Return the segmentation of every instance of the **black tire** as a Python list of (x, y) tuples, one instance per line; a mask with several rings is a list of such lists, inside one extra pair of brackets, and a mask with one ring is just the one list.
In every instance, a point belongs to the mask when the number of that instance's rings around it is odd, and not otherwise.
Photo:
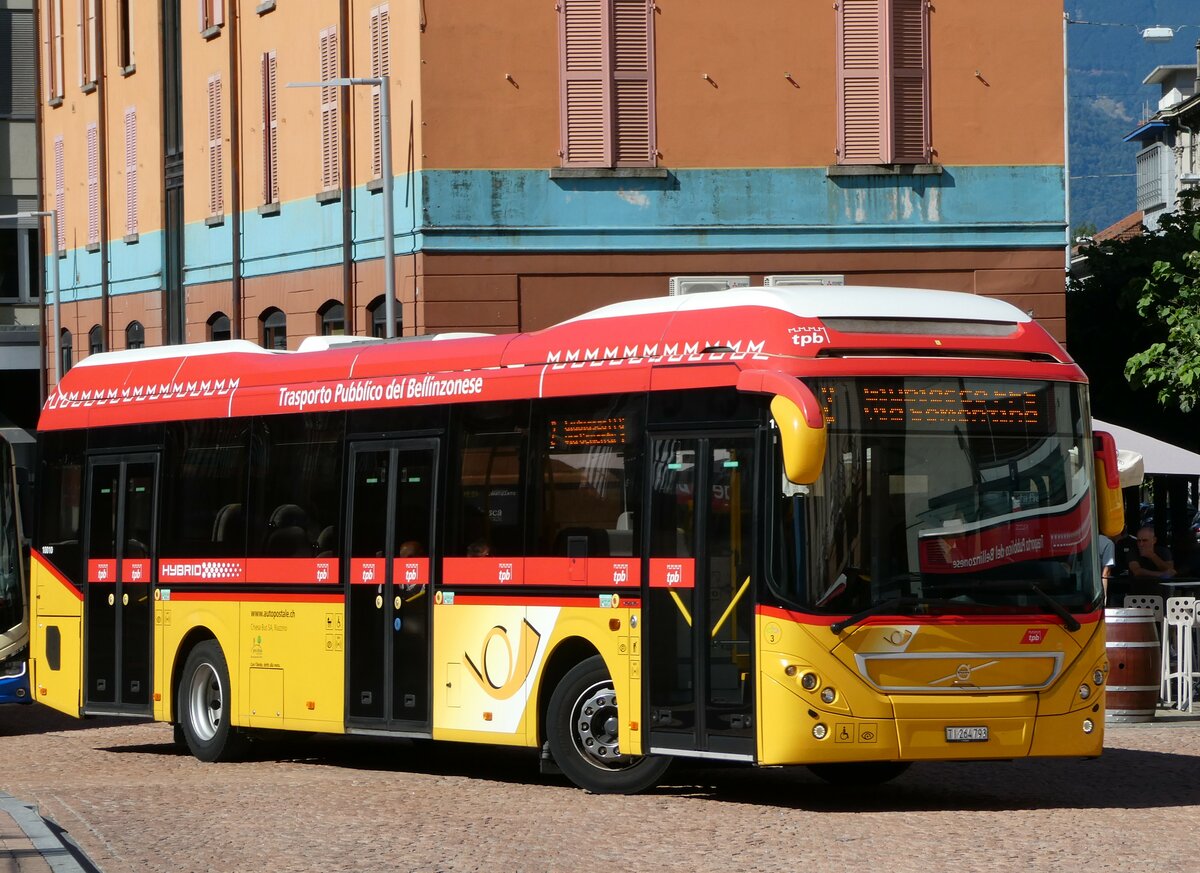
[(903, 774), (911, 766), (911, 762), (879, 761), (830, 763), (808, 765), (808, 769), (815, 775), (828, 783), (845, 786), (869, 786), (883, 784)]
[(592, 793), (634, 794), (643, 791), (657, 783), (669, 766), (671, 758), (659, 756), (630, 756), (620, 754), (617, 742), (618, 709), (611, 679), (601, 657), (595, 655), (572, 668), (557, 685), (550, 698), (547, 719), (547, 737), (555, 763), (574, 784)]
[(231, 689), (227, 664), (221, 648), (215, 640), (207, 640), (194, 647), (185, 663), (177, 690), (176, 705), (178, 719), (187, 747), (197, 759), (207, 762), (227, 761), (238, 758), (245, 750), (245, 736), (231, 726), (229, 715)]

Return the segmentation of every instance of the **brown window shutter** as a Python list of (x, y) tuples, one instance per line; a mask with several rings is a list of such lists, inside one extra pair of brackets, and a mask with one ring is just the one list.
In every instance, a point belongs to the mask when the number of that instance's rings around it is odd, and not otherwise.
[(891, 75), (893, 148), (890, 163), (928, 163), (930, 147), (928, 99), (928, 14), (926, 0), (891, 0)]
[[(389, 7), (385, 5), (370, 9), (370, 34), (371, 78), (379, 78), (390, 75), (390, 40)], [(382, 142), (381, 119), (381, 88), (375, 85), (372, 89), (372, 177), (378, 179), (382, 174)]]
[(88, 222), (88, 234), (87, 239), (88, 245), (95, 245), (99, 243), (99, 172), (98, 149), (98, 125), (94, 123), (89, 123), (86, 129), (87, 194)]
[[(339, 151), (340, 147), (338, 107), (339, 88), (334, 86), (320, 88), (321, 100), (321, 143), (322, 165), (322, 191), (336, 190), (340, 185)], [(338, 78), (336, 26), (321, 30), (319, 40), (321, 81)]]
[(655, 160), (653, 97), (653, 0), (612, 0), (612, 43), (615, 134), (613, 138), (615, 148), (614, 161), (615, 166), (654, 166)]
[(209, 215), (218, 216), (223, 214), (223, 158), (221, 103), (221, 79), (219, 74), (215, 74), (208, 79), (208, 125), (210, 174)]
[(65, 170), (64, 137), (60, 135), (54, 138), (54, 165), (55, 205), (57, 229), (57, 236), (56, 245), (57, 251), (65, 251), (66, 234), (65, 211)]
[(885, 127), (884, 62), (884, 0), (839, 0), (838, 23), (838, 85), (839, 95), (838, 140), (838, 162), (848, 164), (876, 164), (884, 161), (884, 144), (888, 138)]
[(138, 234), (138, 189), (137, 166), (137, 120), (135, 107), (128, 107), (125, 112), (126, 188), (127, 207), (126, 224), (126, 231), (128, 235)]
[(559, 0), (559, 24), (562, 145), (562, 163), (567, 166), (590, 167), (612, 166), (611, 81), (609, 70), (608, 8), (610, 0)]
[(277, 202), (279, 198), (278, 183), (277, 95), (276, 56), (275, 51), (263, 52), (261, 63), (262, 91), (262, 141), (263, 203), (268, 204)]
[(51, 0), (49, 5), (54, 17), (53, 32), (54, 50), (53, 66), (54, 88), (54, 97), (61, 99), (64, 95), (64, 67), (63, 0)]

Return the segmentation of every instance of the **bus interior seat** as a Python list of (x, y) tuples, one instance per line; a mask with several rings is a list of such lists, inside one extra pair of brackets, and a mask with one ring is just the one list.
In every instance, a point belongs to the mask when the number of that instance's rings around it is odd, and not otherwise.
[(314, 553), (313, 545), (315, 537), (310, 531), (310, 519), (304, 509), (294, 503), (280, 504), (270, 515), (268, 523), (268, 532), (264, 548), (265, 555), (273, 557), (312, 557)]
[(332, 525), (324, 528), (317, 537), (316, 543), (317, 557), (322, 558), (330, 557), (334, 556), (337, 546), (336, 528)]
[(229, 503), (219, 509), (214, 520), (212, 535), (212, 542), (226, 544), (237, 543), (244, 534), (244, 512), (242, 503)]

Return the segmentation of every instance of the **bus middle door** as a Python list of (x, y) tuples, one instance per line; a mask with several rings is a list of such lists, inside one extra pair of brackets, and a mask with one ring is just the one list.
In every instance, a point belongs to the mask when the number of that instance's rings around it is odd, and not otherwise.
[(432, 439), (357, 442), (351, 445), (347, 527), (346, 594), (347, 603), (346, 712), (350, 728), (428, 735), (430, 723), (430, 551), (433, 547), (435, 478), (438, 442)]

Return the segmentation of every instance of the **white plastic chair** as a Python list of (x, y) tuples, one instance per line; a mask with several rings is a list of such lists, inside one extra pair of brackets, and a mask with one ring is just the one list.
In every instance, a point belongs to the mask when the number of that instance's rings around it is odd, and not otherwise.
[(1192, 683), (1200, 674), (1194, 668), (1194, 635), (1197, 624), (1197, 599), (1193, 597), (1169, 597), (1166, 601), (1165, 623), (1174, 629), (1175, 653), (1175, 663), (1173, 668), (1164, 665), (1164, 677), (1168, 684), (1173, 681), (1175, 694), (1167, 703), (1173, 703), (1180, 710), (1191, 712), (1193, 703)]
[(1169, 705), (1174, 701), (1173, 687), (1166, 677), (1169, 670), (1169, 659), (1170, 646), (1168, 628), (1164, 613), (1164, 600), (1162, 596), (1156, 595), (1125, 595), (1123, 604), (1124, 608), (1138, 608), (1151, 609), (1160, 626), (1161, 656), (1161, 671), (1160, 698)]

